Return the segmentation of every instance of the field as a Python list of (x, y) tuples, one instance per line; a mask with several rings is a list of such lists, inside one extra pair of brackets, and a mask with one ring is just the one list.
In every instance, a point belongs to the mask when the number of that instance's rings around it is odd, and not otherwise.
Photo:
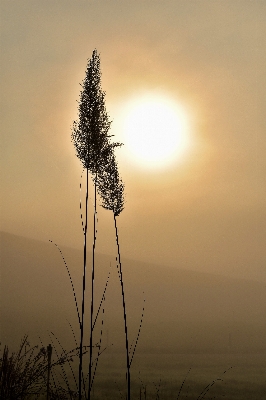
[[(178, 269), (174, 269), (125, 260), (124, 269), (129, 320), (129, 343), (134, 343), (138, 333), (145, 291), (145, 313), (138, 344), (131, 368), (131, 381), (132, 399), (161, 399), (198, 400), (203, 399), (260, 400), (266, 397), (266, 327), (265, 323), (266, 287), (264, 282), (249, 281)], [(17, 351), (22, 336), (28, 333), (31, 346), (40, 344), (40, 337), (45, 348), (50, 342), (53, 347), (53, 362), (57, 359), (56, 350), (61, 353), (60, 346), (52, 331), (65, 349), (72, 349), (75, 345), (68, 320), (72, 325), (78, 341), (79, 337), (77, 317), (68, 276), (57, 249), (46, 243), (2, 233), (2, 303), (1, 334), (2, 350), (7, 344), (11, 351)], [(107, 293), (104, 316), (100, 315), (95, 331), (94, 343), (99, 340), (102, 320), (104, 320), (102, 340), (102, 346), (107, 348), (100, 357), (93, 387), (93, 400), (116, 399), (126, 399), (126, 369), (125, 340), (119, 282), (117, 278), (117, 271), (113, 267)], [(79, 267), (82, 263), (81, 251), (70, 249), (64, 249), (76, 287), (81, 280)], [(98, 255), (96, 260), (98, 268), (97, 278), (98, 304), (105, 284), (109, 266), (109, 256)], [(71, 389), (76, 390), (72, 375), (67, 374)], [(78, 366), (73, 363), (74, 370), (77, 377)], [(89, 344), (87, 328), (85, 344)], [(58, 379), (62, 372), (57, 365)], [(88, 364), (85, 358), (85, 373)]]
[[(198, 399), (257, 400), (263, 399), (266, 392), (266, 359), (265, 354), (163, 354), (159, 352), (155, 354), (137, 354), (132, 369), (132, 399), (165, 399), (194, 400)], [(95, 380), (93, 395), (93, 400), (116, 399), (125, 399), (125, 381), (124, 354), (114, 354), (110, 353), (102, 356)], [(69, 374), (69, 383), (71, 379)]]

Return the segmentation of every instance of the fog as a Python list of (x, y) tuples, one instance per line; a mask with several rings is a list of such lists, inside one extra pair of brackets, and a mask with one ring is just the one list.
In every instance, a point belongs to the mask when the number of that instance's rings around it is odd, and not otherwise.
[[(106, 107), (112, 121), (111, 132), (113, 140), (124, 142), (125, 134), (123, 127), (127, 105), (143, 96), (165, 96), (185, 110), (188, 117), (189, 145), (186, 152), (161, 168), (146, 168), (131, 156), (130, 148), (126, 145), (116, 151), (119, 172), (125, 184), (125, 208), (117, 219), (131, 344), (136, 339), (144, 306), (144, 315), (137, 349), (136, 374), (141, 368), (151, 386), (163, 371), (168, 382), (175, 382), (177, 369), (182, 375), (179, 386), (191, 365), (196, 368), (190, 395), (196, 399), (208, 379), (235, 364), (236, 372), (231, 375), (227, 398), (238, 392), (250, 400), (263, 393), (262, 373), (265, 369), (266, 237), (265, 70), (265, 27), (266, 5), (264, 1), (180, 0), (150, 1), (34, 1), (13, 2), (2, 0), (1, 5), (1, 194), (1, 342), (15, 348), (24, 333), (28, 333), (32, 343), (52, 341), (51, 330), (68, 349), (74, 345), (73, 331), (78, 335), (78, 321), (70, 281), (58, 249), (49, 240), (60, 246), (67, 261), (80, 303), (82, 273), (83, 235), (80, 214), (85, 205), (85, 180), (71, 140), (71, 128), (77, 116), (77, 102), (88, 59), (96, 47), (101, 57), (102, 87), (106, 94)], [(96, 301), (100, 301), (107, 277), (110, 272), (105, 304), (103, 339), (111, 358), (103, 360), (103, 371), (122, 377), (120, 359), (124, 351), (123, 312), (115, 260), (116, 248), (113, 215), (101, 207), (99, 197), (97, 203), (96, 276)], [(91, 261), (93, 210), (93, 185), (89, 183), (88, 257)], [(108, 388), (110, 383), (103, 382), (100, 374), (101, 388)]]
[[(183, 1), (150, 2), (137, 1), (126, 3), (113, 1), (103, 2), (80, 1), (36, 2), (24, 1), (23, 6), (18, 2), (1, 1), (1, 33), (2, 39), (1, 62), (2, 117), (1, 184), (2, 193), (1, 226), (4, 231), (46, 241), (50, 239), (62, 245), (81, 248), (83, 243), (79, 208), (81, 166), (76, 157), (70, 138), (72, 122), (77, 116), (77, 101), (88, 58), (95, 47), (101, 54), (102, 86), (106, 93), (106, 107), (113, 121), (111, 132), (116, 140), (124, 141), (121, 126), (125, 104), (140, 94), (161, 92), (180, 103), (189, 115), (191, 146), (182, 161), (178, 159), (166, 169), (147, 170), (132, 161), (125, 145), (117, 151), (120, 174), (125, 183), (126, 206), (118, 221), (122, 249), (124, 257), (182, 268), (261, 280), (265, 278), (265, 130), (265, 44), (265, 2)], [(107, 254), (113, 254), (113, 224), (109, 213), (99, 210), (99, 226), (98, 251)]]
[[(225, 277), (218, 275), (135, 261), (122, 257), (122, 264), (129, 337), (129, 343), (134, 345), (140, 331), (132, 368), (132, 393), (137, 398), (142, 382), (153, 399), (160, 384), (162, 398), (171, 399), (177, 394), (188, 373), (181, 399), (187, 394), (191, 400), (199, 395), (206, 386), (217, 380), (210, 393), (221, 399), (225, 394), (230, 398), (259, 398), (264, 391), (264, 373), (265, 369), (266, 335), (265, 315), (266, 311), (266, 284), (256, 281)], [(67, 270), (58, 248), (53, 244), (1, 232), (1, 342), (16, 351), (23, 335), (27, 334), (30, 345), (52, 343), (55, 361), (62, 347), (67, 350), (75, 348), (75, 339), (79, 340), (78, 319), (71, 285)], [(100, 312), (94, 333), (95, 343), (101, 338), (104, 351), (100, 357), (95, 384), (95, 392), (101, 399), (105, 395), (109, 399), (117, 397), (117, 383), (123, 391), (125, 370), (125, 342), (121, 291), (114, 255), (96, 254), (95, 297), (97, 310), (108, 278), (108, 284), (103, 306), (104, 314)], [(82, 251), (62, 246), (61, 250), (70, 272), (75, 289), (80, 311), (80, 303), (83, 262)], [(85, 318), (85, 344), (89, 343), (89, 319)], [(90, 290), (87, 289), (85, 308), (88, 316)], [(90, 270), (91, 253), (88, 253), (88, 277)], [(102, 337), (100, 332), (103, 327)]]
[[(195, 352), (218, 353), (255, 352), (266, 351), (265, 331), (266, 295), (266, 284), (247, 280), (223, 277), (218, 275), (185, 270), (166, 266), (138, 262), (122, 257), (123, 276), (131, 341), (136, 336), (140, 323), (143, 306), (144, 316), (139, 345), (140, 353), (152, 351), (167, 352)], [(1, 321), (3, 342), (17, 343), (25, 331), (35, 340), (40, 336), (48, 340), (47, 336), (49, 331), (58, 332), (59, 337), (69, 345), (74, 342), (68, 320), (78, 335), (78, 320), (71, 285), (67, 271), (58, 249), (53, 244), (24, 238), (1, 232), (1, 258), (2, 280), (1, 290), (2, 316)], [(114, 257), (97, 253), (95, 283), (97, 305), (101, 298), (109, 272), (110, 276), (106, 294), (104, 322), (105, 340), (108, 331), (109, 341), (113, 340), (116, 351), (123, 349), (123, 316), (120, 285)], [(62, 251), (73, 280), (79, 305), (80, 301), (83, 267), (83, 255), (81, 251), (63, 247)], [(90, 286), (88, 282), (87, 297), (89, 305)], [(89, 252), (88, 272), (89, 271), (91, 257)]]

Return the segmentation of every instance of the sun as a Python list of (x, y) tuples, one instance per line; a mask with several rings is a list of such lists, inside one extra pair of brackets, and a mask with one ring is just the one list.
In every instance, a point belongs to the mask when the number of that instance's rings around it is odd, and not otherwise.
[(130, 103), (126, 110), (123, 127), (123, 137), (125, 146), (128, 150), (130, 157), (136, 162), (147, 168), (160, 168), (168, 166), (181, 157), (188, 147), (189, 142), (188, 127), (188, 119), (185, 110), (176, 102), (171, 99), (161, 96), (145, 96)]

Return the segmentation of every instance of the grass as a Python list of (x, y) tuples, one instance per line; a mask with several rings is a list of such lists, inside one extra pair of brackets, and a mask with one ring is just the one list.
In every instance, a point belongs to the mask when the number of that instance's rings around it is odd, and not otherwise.
[[(48, 393), (50, 399), (73, 398), (72, 391), (64, 374), (64, 364), (70, 364), (77, 353), (76, 349), (69, 352), (64, 351), (59, 354), (56, 350), (56, 356), (51, 363), (51, 345), (46, 347), (37, 345), (31, 346), (28, 340), (28, 336), (26, 334), (21, 341), (18, 351), (10, 353), (8, 346), (5, 346), (0, 361), (0, 391), (1, 399), (6, 400), (20, 400), (44, 397), (48, 398)], [(67, 385), (65, 389), (56, 377), (57, 373), (56, 367), (61, 369), (63, 373), (62, 377)]]
[[(262, 399), (265, 393), (265, 375), (266, 367), (265, 354), (165, 354), (161, 353), (143, 354), (137, 353), (135, 361), (135, 366), (132, 370), (131, 381), (131, 398), (137, 400), (141, 399), (152, 400), (192, 400), (211, 399), (222, 400), (226, 399), (235, 400), (255, 400)], [(5, 347), (0, 362), (0, 388), (1, 399), (9, 400), (22, 399), (20, 400), (46, 399), (47, 367), (47, 355), (45, 346), (31, 346), (26, 336), (22, 339), (18, 352), (10, 353)], [(116, 353), (110, 348), (103, 353), (91, 395), (93, 400), (114, 400), (125, 399), (126, 393), (124, 382), (124, 354), (120, 352)], [(78, 368), (78, 350), (68, 352), (61, 348), (60, 342), (52, 334), (53, 348), (50, 393), (50, 400), (57, 399), (74, 399), (77, 387), (71, 369), (77, 374)], [(84, 354), (84, 360), (87, 361), (88, 353)], [(209, 387), (208, 392), (204, 389)], [(227, 373), (223, 373), (227, 368)]]

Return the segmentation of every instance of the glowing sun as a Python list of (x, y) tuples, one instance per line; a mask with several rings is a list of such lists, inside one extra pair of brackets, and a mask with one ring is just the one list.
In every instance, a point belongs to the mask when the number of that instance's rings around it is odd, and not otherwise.
[(156, 168), (166, 166), (180, 158), (188, 146), (189, 139), (188, 134), (188, 125), (187, 116), (183, 108), (173, 101), (163, 97), (156, 97), (152, 96), (139, 99), (133, 102), (127, 109), (123, 127), (124, 135), (124, 143), (128, 150), (133, 160), (147, 167)]

